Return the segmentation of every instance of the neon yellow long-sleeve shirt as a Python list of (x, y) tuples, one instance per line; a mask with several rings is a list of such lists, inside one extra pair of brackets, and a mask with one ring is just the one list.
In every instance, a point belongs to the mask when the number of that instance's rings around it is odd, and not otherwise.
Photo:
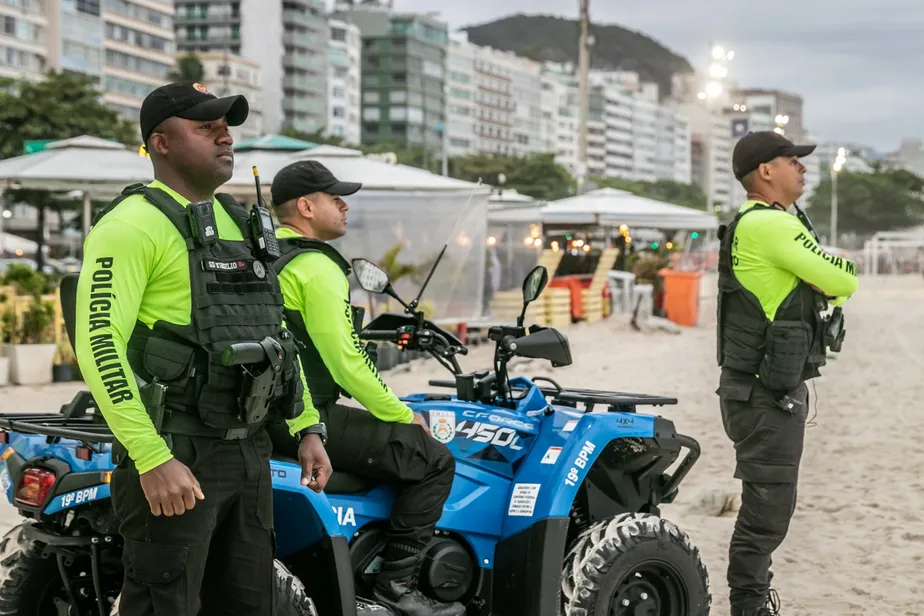
[[(289, 262), (279, 275), (286, 308), (300, 314), (307, 332), (334, 381), (374, 416), (386, 422), (409, 423), (413, 422), (413, 413), (386, 385), (354, 339), (355, 333), (352, 322), (344, 306), (349, 304), (349, 282), (338, 265), (325, 255), (313, 252), (300, 254)], [(301, 237), (296, 231), (286, 228), (278, 228), (276, 234), (279, 239)]]
[[(191, 303), (189, 260), (185, 241), (170, 221), (141, 195), (131, 195), (104, 217), (90, 232), (85, 243), (84, 265), (80, 273), (77, 292), (75, 350), (82, 374), (95, 401), (115, 436), (125, 447), (140, 473), (144, 473), (173, 458), (165, 441), (157, 432), (141, 401), (137, 383), (126, 357), (127, 343), (138, 321), (150, 327), (158, 320), (183, 326), (191, 322)], [(217, 199), (212, 199), (219, 239), (242, 242), (241, 230)], [(287, 422), (292, 433), (319, 422), (319, 417), (301, 370), (305, 409), (298, 417)], [(162, 189), (184, 206), (190, 202), (158, 180), (148, 185)], [(106, 353), (94, 353), (101, 345), (107, 347)]]
[[(753, 211), (742, 218), (736, 227), (731, 252), (734, 273), (741, 284), (758, 298), (768, 319), (773, 320), (780, 305), (801, 280), (815, 286), (825, 294), (837, 298), (829, 303), (841, 305), (859, 288), (855, 264), (848, 259), (825, 252), (798, 218), (785, 211), (774, 209)], [(762, 202), (752, 200), (744, 203), (739, 209), (743, 212)]]

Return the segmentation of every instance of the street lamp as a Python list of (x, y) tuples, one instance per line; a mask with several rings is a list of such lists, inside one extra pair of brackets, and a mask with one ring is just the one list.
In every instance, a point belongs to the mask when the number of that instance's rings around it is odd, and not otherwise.
[(847, 150), (843, 147), (839, 147), (836, 158), (831, 170), (832, 192), (830, 231), (831, 240), (832, 247), (837, 245), (837, 209), (838, 205), (837, 198), (837, 177), (839, 172), (844, 168), (847, 158)]
[[(706, 151), (706, 172), (707, 198), (709, 203), (714, 202), (715, 192), (715, 155), (714, 157), (716, 127), (713, 120), (713, 116), (717, 109), (713, 102), (720, 98), (725, 91), (724, 82), (729, 73), (728, 64), (734, 57), (734, 51), (725, 49), (722, 45), (712, 45), (710, 63), (708, 71), (709, 80), (705, 85), (704, 89), (697, 93), (698, 100), (705, 102), (709, 120)], [(721, 105), (717, 107), (721, 109)]]
[(777, 126), (774, 128), (774, 132), (781, 135), (785, 135), (785, 130), (783, 127), (787, 125), (789, 121), (789, 115), (777, 114), (775, 117), (775, 122)]

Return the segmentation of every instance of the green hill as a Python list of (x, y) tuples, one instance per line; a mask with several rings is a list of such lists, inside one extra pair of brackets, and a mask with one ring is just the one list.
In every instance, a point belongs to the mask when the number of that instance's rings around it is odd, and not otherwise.
[[(539, 62), (571, 62), (578, 66), (578, 45), (580, 29), (578, 21), (546, 15), (527, 15), (521, 13), (494, 21), (462, 28), (473, 44), (511, 51)], [(671, 51), (648, 36), (619, 26), (592, 23), (590, 30), (595, 40), (591, 50), (591, 68), (605, 70), (625, 70), (637, 72), (643, 81), (658, 83), (662, 98), (671, 92), (671, 78), (674, 73), (694, 73), (693, 69), (687, 59)]]

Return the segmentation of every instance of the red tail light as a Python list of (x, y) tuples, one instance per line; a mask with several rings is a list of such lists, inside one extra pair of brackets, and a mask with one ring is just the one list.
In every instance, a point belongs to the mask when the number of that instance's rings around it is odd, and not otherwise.
[(16, 493), (15, 501), (28, 506), (39, 507), (44, 503), (48, 493), (56, 481), (55, 475), (50, 471), (37, 468), (29, 468), (24, 473)]

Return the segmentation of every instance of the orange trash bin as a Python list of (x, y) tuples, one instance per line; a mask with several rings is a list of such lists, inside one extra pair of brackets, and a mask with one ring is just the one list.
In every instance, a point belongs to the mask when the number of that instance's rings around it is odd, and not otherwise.
[(664, 309), (667, 319), (679, 325), (692, 327), (698, 324), (700, 300), (700, 283), (703, 272), (695, 271), (680, 271), (669, 269), (662, 269), (658, 271), (664, 282)]

